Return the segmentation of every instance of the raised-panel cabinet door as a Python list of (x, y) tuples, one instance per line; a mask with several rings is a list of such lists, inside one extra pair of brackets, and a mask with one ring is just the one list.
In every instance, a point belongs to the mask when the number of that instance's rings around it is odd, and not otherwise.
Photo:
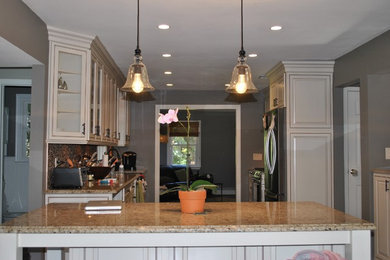
[(54, 75), (51, 88), (52, 92), (51, 107), (52, 105), (51, 132), (51, 138), (68, 137), (74, 139), (86, 139), (86, 122), (85, 107), (87, 107), (85, 103), (86, 87), (86, 80), (84, 75), (86, 75), (86, 59), (87, 55), (86, 51), (64, 48), (59, 46), (55, 46), (54, 53)]
[(375, 234), (375, 254), (378, 259), (389, 260), (390, 258), (390, 189), (390, 177), (386, 177), (374, 175), (374, 219), (376, 227)]
[(290, 190), (288, 191), (290, 200), (293, 201), (313, 201), (332, 207), (333, 205), (333, 193), (332, 140), (332, 134), (326, 133), (312, 133), (308, 134), (300, 133), (292, 133), (290, 136), (290, 150), (289, 155), (290, 169), (288, 178), (290, 183)]
[(290, 128), (317, 128), (332, 129), (332, 99), (331, 76), (327, 75), (298, 75), (294, 74), (289, 76), (289, 108)]

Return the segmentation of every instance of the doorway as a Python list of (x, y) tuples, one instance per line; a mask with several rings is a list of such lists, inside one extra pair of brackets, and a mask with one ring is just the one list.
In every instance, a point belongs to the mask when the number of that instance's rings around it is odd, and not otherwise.
[(0, 204), (1, 222), (11, 219), (28, 211), (28, 187), (30, 146), (31, 86), (31, 80), (0, 80), (0, 120), (1, 122), (0, 135)]
[[(155, 202), (160, 202), (160, 170), (161, 160), (163, 157), (162, 152), (168, 148), (161, 147), (160, 142), (160, 125), (157, 121), (160, 112), (172, 108), (179, 108), (179, 111), (184, 110), (188, 106), (194, 115), (198, 113), (201, 114), (206, 111), (210, 111), (210, 113), (228, 114), (232, 115), (234, 127), (232, 136), (233, 148), (232, 168), (233, 173), (232, 177), (235, 196), (235, 201), (241, 201), (241, 120), (240, 105), (155, 105), (155, 116), (156, 120), (155, 127)], [(224, 184), (217, 181), (219, 188), (219, 192), (226, 188), (222, 186)], [(228, 193), (229, 189), (223, 191)], [(222, 156), (223, 152), (218, 155)], [(199, 171), (203, 174), (202, 170)], [(182, 117), (178, 118), (182, 120)], [(162, 139), (168, 138), (166, 137)]]
[(344, 123), (344, 160), (345, 194), (345, 211), (346, 213), (356, 217), (361, 218), (362, 214), (361, 183), (361, 144), (360, 137), (361, 139), (360, 130), (360, 88), (355, 86), (345, 87), (343, 90)]

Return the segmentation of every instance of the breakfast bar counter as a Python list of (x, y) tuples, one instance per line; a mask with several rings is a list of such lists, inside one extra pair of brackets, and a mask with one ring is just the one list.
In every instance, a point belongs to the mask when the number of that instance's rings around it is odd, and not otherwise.
[[(103, 249), (115, 249), (106, 255), (125, 250), (139, 256), (133, 259), (160, 259), (163, 254), (164, 259), (201, 259), (202, 252), (206, 251), (212, 254), (213, 250), (224, 250), (236, 255), (238, 259), (281, 259), (282, 251), (293, 245), (298, 251), (306, 247), (340, 251), (350, 260), (370, 260), (370, 231), (375, 228), (373, 224), (319, 204), (311, 202), (253, 202), (227, 203), (206, 203), (204, 214), (181, 214), (179, 203), (124, 203), (120, 214), (107, 214), (89, 215), (84, 210), (84, 204), (50, 204), (6, 223), (0, 226), (0, 259), (21, 259), (21, 247), (69, 248), (69, 260), (84, 259), (100, 254), (102, 260), (105, 253)], [(122, 259), (127, 251), (123, 251), (116, 259)], [(266, 254), (268, 258), (261, 258)]]

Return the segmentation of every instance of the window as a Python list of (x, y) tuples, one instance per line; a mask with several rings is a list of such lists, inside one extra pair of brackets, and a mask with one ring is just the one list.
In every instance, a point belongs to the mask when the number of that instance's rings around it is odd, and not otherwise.
[(168, 164), (175, 165), (186, 165), (186, 155), (188, 151), (190, 155), (189, 158), (189, 166), (195, 168), (201, 168), (201, 148), (200, 125), (200, 121), (191, 121), (191, 128), (189, 140), (188, 144), (189, 152), (187, 149), (186, 136), (184, 135), (182, 130), (175, 131), (178, 129), (180, 129), (173, 124), (169, 126), (169, 135), (167, 149), (167, 154)]

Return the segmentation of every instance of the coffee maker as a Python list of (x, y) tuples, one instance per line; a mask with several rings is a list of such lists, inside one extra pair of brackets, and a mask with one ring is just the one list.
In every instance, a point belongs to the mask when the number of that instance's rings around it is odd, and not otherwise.
[(125, 170), (131, 170), (135, 171), (136, 169), (136, 153), (131, 151), (127, 151), (122, 154), (122, 161)]

